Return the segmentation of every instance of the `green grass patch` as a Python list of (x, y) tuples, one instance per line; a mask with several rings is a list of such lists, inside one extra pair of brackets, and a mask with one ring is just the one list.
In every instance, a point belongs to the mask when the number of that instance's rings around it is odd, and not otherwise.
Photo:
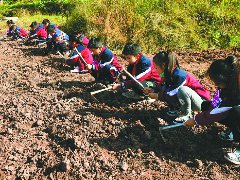
[[(176, 1), (170, 0), (77, 0), (40, 0), (34, 1), (26, 0), (22, 0), (12, 4), (1, 6), (2, 11), (14, 13), (21, 17), (18, 21), (19, 25), (27, 26), (36, 19), (39, 23), (45, 17), (42, 15), (36, 15), (32, 16), (32, 14), (57, 14), (56, 19), (49, 18), (52, 22), (64, 24), (61, 28), (68, 33), (83, 33), (89, 37), (94, 36), (99, 37), (112, 49), (117, 50), (121, 50), (126, 42), (132, 41), (140, 44), (144, 51), (150, 53), (155, 52), (159, 49), (199, 49), (201, 50), (210, 48), (223, 49), (234, 48), (240, 46), (240, 0), (180, 0)], [(10, 4), (14, 1), (8, 0)]]
[(240, 45), (240, 1), (234, 0), (226, 0), (222, 1), (212, 0), (181, 0), (177, 1), (167, 0), (81, 0), (77, 5), (70, 17), (70, 21), (67, 22), (66, 26), (69, 32), (82, 32), (90, 36), (96, 36), (100, 37), (112, 48), (117, 49), (121, 49), (126, 42), (131, 41), (139, 43), (144, 50), (148, 52), (153, 52), (159, 49), (189, 49), (226, 48), (232, 48)]
[[(31, 22), (36, 21), (40, 23), (41, 23), (43, 19), (48, 19), (52, 22), (60, 26), (63, 26), (66, 22), (66, 17), (65, 17), (58, 15), (46, 15), (38, 14), (32, 15), (26, 14), (19, 17), (19, 19), (15, 23), (21, 27), (26, 28), (24, 29), (28, 30), (31, 23)], [(5, 31), (7, 30), (6, 21), (0, 21), (0, 25), (1, 31)]]

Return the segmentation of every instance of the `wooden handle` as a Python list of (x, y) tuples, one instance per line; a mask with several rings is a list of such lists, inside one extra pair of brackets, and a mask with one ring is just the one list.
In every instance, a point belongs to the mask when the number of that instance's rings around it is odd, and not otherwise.
[(74, 49), (80, 57), (86, 67), (87, 63), (84, 59), (81, 54), (77, 49), (75, 46), (75, 49)]
[(112, 86), (109, 87), (95, 91), (91, 92), (90, 94), (92, 95), (105, 91), (112, 89)]
[(125, 69), (123, 69), (123, 72), (127, 74), (137, 85), (140, 85), (138, 86), (142, 88), (140, 89), (144, 89), (144, 86), (137, 80), (131, 75), (133, 74), (131, 74)]

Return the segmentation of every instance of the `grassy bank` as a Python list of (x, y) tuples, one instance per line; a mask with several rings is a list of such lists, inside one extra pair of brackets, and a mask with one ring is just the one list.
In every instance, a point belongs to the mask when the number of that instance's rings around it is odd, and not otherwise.
[[(116, 50), (121, 49), (126, 42), (131, 41), (139, 43), (145, 51), (150, 53), (156, 51), (160, 48), (181, 49), (206, 49), (210, 48), (227, 49), (240, 46), (240, 0), (181, 0), (177, 1), (169, 0), (81, 0), (77, 1), (73, 0), (64, 0), (32, 1), (25, 0), (25, 5), (22, 7), (22, 1), (15, 4), (10, 5), (12, 10), (17, 9), (21, 11), (20, 16), (22, 16), (24, 22), (27, 18), (26, 17), (31, 16), (31, 22), (36, 17), (30, 15), (40, 10), (35, 7), (40, 7), (41, 13), (51, 14), (51, 12), (57, 14), (57, 20), (51, 20), (56, 23), (65, 23), (63, 29), (69, 33), (84, 33), (88, 36), (94, 36), (101, 37), (107, 45)], [(61, 16), (67, 17), (62, 21)], [(23, 23), (20, 17), (19, 23)], [(42, 15), (39, 19), (43, 19)]]
[[(20, 27), (24, 27), (25, 29), (29, 29), (30, 24), (34, 21), (41, 22), (42, 22), (43, 19), (48, 19), (52, 22), (59, 25), (59, 26), (63, 26), (66, 22), (66, 17), (64, 17), (57, 15), (46, 15), (38, 14), (32, 15), (26, 14), (21, 16), (20, 16), (18, 20), (16, 22)], [(0, 30), (2, 31), (6, 31), (7, 29), (6, 25), (6, 21), (0, 21)]]
[(93, 36), (100, 36), (111, 46), (117, 49), (121, 47), (128, 41), (138, 42), (147, 52), (152, 52), (159, 48), (196, 49), (219, 48), (232, 48), (240, 45), (240, 1), (234, 0), (227, 0), (223, 1), (212, 0), (208, 1), (204, 0), (181, 0), (177, 1), (167, 0), (82, 0), (77, 6), (71, 15), (70, 21), (66, 25), (70, 31), (74, 31), (79, 30)]

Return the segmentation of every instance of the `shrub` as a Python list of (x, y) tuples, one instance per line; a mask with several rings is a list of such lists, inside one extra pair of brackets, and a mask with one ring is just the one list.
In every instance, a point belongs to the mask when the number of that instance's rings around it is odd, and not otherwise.
[(126, 42), (131, 41), (139, 43), (144, 50), (148, 52), (153, 52), (161, 48), (176, 49), (196, 49), (219, 48), (231, 48), (240, 46), (240, 1), (236, 0), (226, 0), (222, 1), (216, 0), (181, 0), (177, 1), (167, 0), (77, 0), (42, 0), (34, 1), (22, 0), (26, 3), (12, 5), (5, 11), (15, 13), (16, 8), (25, 9), (33, 13), (40, 7), (41, 13), (52, 14), (57, 14), (68, 17), (64, 29), (69, 34), (82, 32), (88, 36), (94, 36), (102, 38), (109, 47), (116, 49), (121, 49)]
[(228, 48), (240, 45), (239, 37), (240, 13), (240, 1), (225, 1), (225, 2), (214, 0), (207, 1), (203, 0), (174, 1), (166, 0), (117, 0), (81, 0), (73, 11), (69, 20), (66, 25), (69, 31), (82, 32), (90, 36), (96, 36), (100, 37), (113, 48), (119, 49), (128, 41), (138, 42), (145, 51), (152, 52), (159, 48), (182, 49), (188, 49), (192, 48), (196, 49), (217, 48)]

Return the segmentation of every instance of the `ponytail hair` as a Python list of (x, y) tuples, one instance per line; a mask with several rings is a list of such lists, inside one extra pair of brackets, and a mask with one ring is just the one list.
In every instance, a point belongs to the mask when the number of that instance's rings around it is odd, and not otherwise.
[(239, 72), (240, 66), (239, 60), (234, 56), (232, 54), (223, 60), (217, 60), (212, 63), (209, 68), (207, 72), (211, 80), (212, 80), (217, 83), (221, 83), (225, 85), (227, 94), (228, 97), (225, 98), (228, 98), (230, 100), (231, 104), (235, 104), (237, 105), (239, 104), (240, 88), (240, 76)]
[(160, 52), (156, 54), (153, 58), (153, 62), (158, 66), (162, 68), (165, 63), (164, 75), (165, 81), (166, 86), (168, 87), (172, 82), (172, 78), (173, 72), (177, 66), (178, 68), (180, 67), (178, 62), (176, 53), (172, 52), (160, 51)]

